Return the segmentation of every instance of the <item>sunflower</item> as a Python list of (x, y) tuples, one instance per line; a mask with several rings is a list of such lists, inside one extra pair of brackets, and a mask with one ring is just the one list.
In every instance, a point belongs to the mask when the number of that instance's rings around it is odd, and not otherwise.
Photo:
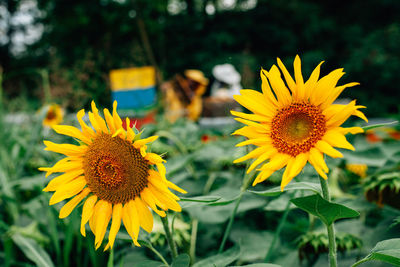
[(42, 123), (44, 126), (51, 127), (54, 125), (56, 125), (62, 122), (64, 114), (63, 109), (57, 104), (52, 104), (45, 107), (47, 109), (46, 113), (46, 117), (44, 119)]
[[(231, 111), (236, 120), (246, 125), (233, 133), (248, 138), (236, 146), (253, 145), (258, 146), (246, 155), (234, 161), (235, 164), (250, 159), (255, 159), (246, 171), (249, 172), (261, 164), (258, 174), (253, 182), (253, 186), (265, 180), (274, 172), (286, 166), (282, 177), (281, 186), (282, 191), (287, 184), (299, 174), (308, 161), (313, 166), (320, 176), (327, 180), (328, 168), (324, 160), (324, 154), (334, 158), (342, 157), (342, 153), (333, 147), (355, 150), (353, 146), (346, 140), (345, 134), (349, 133), (354, 134), (363, 132), (363, 128), (357, 127), (344, 128), (340, 126), (353, 114), (367, 121), (367, 117), (358, 109), (366, 107), (357, 105), (355, 100), (347, 104), (332, 104), (345, 88), (354, 86), (359, 84), (354, 82), (337, 87), (337, 82), (344, 74), (343, 69), (338, 69), (319, 79), (321, 62), (313, 71), (308, 81), (304, 82), (301, 70), (301, 61), (297, 55), (294, 61), (294, 80), (279, 58), (277, 60), (279, 68), (273, 65), (269, 71), (261, 69), (262, 93), (252, 90), (241, 90), (239, 95), (234, 96), (235, 100), (254, 114)], [(284, 77), (285, 81), (281, 78), (281, 71)]]
[[(84, 199), (80, 232), (85, 237), (85, 226), (87, 222), (95, 236), (95, 248), (99, 248), (104, 238), (110, 220), (112, 220), (108, 236), (108, 243), (105, 249), (112, 248), (117, 234), (121, 225), (121, 220), (136, 246), (140, 246), (137, 241), (140, 227), (150, 233), (153, 227), (153, 218), (150, 208), (159, 215), (164, 217), (168, 209), (180, 212), (182, 207), (176, 201), (180, 199), (168, 190), (170, 188), (182, 193), (186, 192), (166, 179), (165, 161), (157, 154), (147, 152), (147, 144), (156, 140), (158, 136), (152, 136), (141, 140), (129, 126), (126, 131), (122, 125), (122, 121), (116, 111), (117, 101), (113, 105), (113, 114), (104, 108), (105, 121), (99, 114), (94, 102), (92, 102), (92, 112), (88, 112), (91, 128), (82, 119), (85, 114), (85, 110), (80, 110), (76, 115), (82, 130), (72, 126), (62, 125), (52, 126), (57, 133), (78, 139), (79, 145), (65, 144), (58, 144), (45, 140), (46, 150), (64, 154), (66, 157), (57, 162), (53, 167), (39, 169), (47, 172), (46, 177), (53, 173), (64, 173), (51, 180), (43, 191), (55, 191), (50, 200), (50, 206), (71, 197), (60, 210), (59, 217), (66, 218), (78, 204)], [(128, 117), (125, 125), (130, 125)]]

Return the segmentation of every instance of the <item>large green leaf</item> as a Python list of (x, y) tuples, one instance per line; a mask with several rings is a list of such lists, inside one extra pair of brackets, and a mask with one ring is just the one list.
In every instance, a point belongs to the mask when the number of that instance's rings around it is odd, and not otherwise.
[(240, 248), (239, 246), (235, 246), (220, 254), (209, 257), (198, 262), (193, 265), (193, 267), (224, 267), (235, 261), (240, 255)]
[(37, 266), (42, 267), (53, 267), (54, 265), (46, 251), (33, 239), (25, 237), (17, 233), (13, 233), (11, 237), (14, 243), (22, 250), (26, 257), (33, 261)]
[(396, 239), (391, 239), (382, 241), (377, 243), (376, 245), (367, 256), (363, 259), (355, 263), (352, 267), (358, 266), (362, 263), (373, 260), (377, 260), (385, 262), (391, 264), (395, 266), (400, 266), (400, 238), (394, 238)]
[(131, 266), (140, 267), (165, 267), (167, 266), (163, 263), (158, 261), (148, 260), (144, 260), (146, 261), (143, 261), (136, 263), (133, 265)]
[[(240, 267), (281, 267), (281, 265), (272, 264), (268, 263), (254, 263), (256, 264), (242, 265)], [(234, 267), (238, 267), (240, 266), (231, 266)]]
[(190, 264), (190, 258), (188, 254), (179, 254), (177, 258), (176, 257), (172, 263), (171, 267), (188, 267)]
[(315, 216), (319, 217), (325, 224), (329, 226), (335, 221), (339, 219), (346, 218), (350, 218), (359, 216), (358, 212), (343, 205), (338, 204), (330, 202), (322, 198), (318, 193), (314, 195), (297, 198), (291, 200), (293, 204), (302, 209), (310, 213)]
[[(285, 187), (284, 191), (303, 190), (308, 190), (321, 194), (320, 184), (316, 183), (304, 182), (297, 182), (295, 183), (290, 183)], [(278, 195), (282, 193), (280, 185), (279, 187), (273, 187), (273, 188), (262, 191), (258, 191), (248, 190), (250, 192), (258, 195), (265, 196), (274, 196)]]

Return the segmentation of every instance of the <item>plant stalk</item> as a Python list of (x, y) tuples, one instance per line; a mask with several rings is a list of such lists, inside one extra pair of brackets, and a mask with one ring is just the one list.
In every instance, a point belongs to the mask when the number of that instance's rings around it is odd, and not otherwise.
[(274, 251), (275, 244), (277, 241), (279, 237), (285, 223), (290, 210), (290, 205), (291, 203), (289, 199), (288, 202), (286, 206), (282, 217), (276, 230), (274, 234), (273, 239), (271, 243), (265, 258), (264, 262), (268, 262), (271, 258), (272, 255)]
[(244, 193), (246, 191), (250, 184), (253, 179), (254, 175), (254, 171), (244, 177), (243, 183), (241, 187), (239, 196), (235, 202), (235, 206), (230, 217), (228, 224), (225, 230), (223, 238), (218, 252), (219, 254), (223, 252), (225, 245), (226, 242), (231, 230), (235, 216)]
[(172, 259), (174, 259), (178, 256), (177, 251), (176, 245), (175, 244), (173, 240), (172, 234), (170, 230), (168, 221), (167, 214), (165, 217), (161, 217), (161, 219), (164, 229), (169, 246), (171, 251)]
[[(328, 239), (329, 243), (329, 259), (330, 267), (337, 267), (337, 252), (336, 241), (334, 223), (332, 222), (333, 223), (328, 226), (327, 224)], [(323, 196), (325, 200), (329, 201), (331, 200), (329, 192), (328, 185), (327, 181), (321, 177), (320, 178), (320, 182), (322, 190)]]
[(161, 254), (161, 253), (156, 250), (152, 245), (150, 242), (146, 242), (146, 244), (143, 244), (152, 251), (165, 265), (169, 267), (170, 266), (166, 260)]

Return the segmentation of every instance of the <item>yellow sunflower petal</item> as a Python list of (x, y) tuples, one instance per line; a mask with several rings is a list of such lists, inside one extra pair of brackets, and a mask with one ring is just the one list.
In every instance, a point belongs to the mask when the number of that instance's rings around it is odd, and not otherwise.
[(112, 249), (116, 236), (120, 228), (122, 217), (122, 212), (123, 212), (121, 203), (114, 204), (114, 205), (112, 209), (112, 221), (108, 237), (108, 244), (105, 250), (109, 247)]
[(81, 166), (81, 162), (77, 161), (73, 161), (71, 162), (69, 157), (67, 157), (60, 160), (55, 164), (51, 167), (42, 167), (38, 168), (39, 171), (43, 171), (47, 172), (46, 174), (46, 178), (53, 173), (58, 172), (65, 172), (65, 171), (70, 169), (70, 165), (71, 167), (71, 169), (76, 169), (75, 163), (76, 164), (80, 164)]
[(87, 198), (83, 206), (82, 211), (81, 225), (80, 230), (82, 235), (85, 236), (86, 236), (85, 227), (86, 224), (92, 216), (94, 211), (94, 207), (98, 199), (96, 195), (91, 195), (91, 196)]
[(152, 231), (153, 227), (153, 217), (150, 210), (149, 209), (145, 203), (138, 197), (134, 199), (138, 213), (141, 227), (147, 232), (149, 233)]
[(266, 169), (261, 171), (260, 172), (257, 176), (253, 182), (253, 184), (251, 185), (255, 186), (255, 185), (264, 181), (272, 175), (275, 171), (275, 170)]
[[(133, 241), (136, 246), (140, 246), (140, 245), (137, 241), (139, 233), (139, 227), (140, 227), (139, 223), (139, 219), (135, 203), (132, 199), (125, 206), (123, 216), (127, 216), (129, 218), (127, 223), (131, 224), (130, 228), (131, 230), (130, 236), (131, 236)], [(125, 224), (125, 220), (124, 222), (124, 226)]]
[(278, 102), (275, 96), (272, 92), (271, 88), (269, 84), (267, 76), (268, 72), (266, 70), (262, 69), (261, 68), (260, 75), (260, 76), (262, 80), (262, 90), (265, 102), (266, 101), (267, 101), (267, 105), (271, 106), (275, 109), (277, 108), (278, 104)]
[(77, 118), (80, 125), (83, 133), (92, 137), (95, 137), (96, 135), (92, 128), (90, 128), (83, 120), (83, 118), (85, 114), (84, 108), (77, 113)]
[(276, 95), (278, 100), (278, 104), (280, 108), (284, 107), (290, 104), (292, 100), (292, 97), (289, 91), (283, 81), (281, 77), (281, 75), (278, 68), (274, 65), (273, 65), (268, 73), (267, 71), (267, 77), (275, 94)]
[(45, 141), (47, 140), (43, 141), (46, 146), (45, 150), (50, 151), (51, 151), (69, 156), (80, 156), (82, 155), (86, 152), (87, 148), (88, 147), (83, 145), (79, 146), (68, 144), (57, 144), (50, 141)]
[(93, 114), (95, 121), (96, 119), (97, 124), (103, 133), (108, 133), (108, 129), (106, 124), (104, 120), (99, 114), (99, 112), (96, 106), (94, 101), (92, 101), (91, 104)]
[(53, 130), (57, 132), (59, 134), (67, 135), (80, 140), (87, 144), (89, 144), (91, 143), (91, 139), (86, 135), (81, 132), (80, 130), (75, 127), (66, 125), (56, 125), (52, 126)]
[(301, 61), (299, 56), (297, 54), (294, 61), (294, 68), (295, 78), (296, 82), (297, 92), (295, 91), (293, 92), (293, 96), (295, 100), (300, 101), (305, 99), (305, 93), (304, 82), (301, 70)]
[(253, 145), (260, 146), (272, 144), (272, 140), (269, 138), (265, 138), (259, 138), (251, 139), (241, 142), (235, 145), (238, 147), (244, 146), (247, 145)]
[(122, 121), (120, 117), (117, 112), (117, 101), (114, 101), (113, 104), (113, 114), (112, 114), (113, 116), (115, 128), (116, 129), (122, 128)]
[(296, 176), (297, 176), (304, 167), (306, 164), (308, 160), (308, 154), (306, 153), (301, 153), (294, 158), (294, 157), (290, 158), (287, 165), (286, 169), (282, 177), (281, 186), (281, 191), (283, 191), (285, 186)]
[(278, 151), (274, 148), (271, 149), (262, 154), (251, 164), (247, 170), (247, 174), (249, 173), (260, 164), (266, 160), (270, 158), (276, 154), (277, 152)]
[(248, 114), (231, 110), (232, 111), (230, 111), (232, 115), (245, 119), (253, 121), (264, 122), (270, 122), (272, 118), (273, 117), (268, 117), (264, 115), (254, 114)]
[(158, 154), (152, 153), (147, 153), (145, 157), (145, 159), (149, 160), (151, 163), (152, 164), (167, 162), (165, 160), (161, 158)]
[(282, 72), (285, 78), (287, 84), (289, 88), (292, 92), (292, 93), (296, 91), (297, 87), (296, 88), (296, 84), (286, 68), (280, 59), (281, 58), (277, 58), (277, 61), (278, 65)]
[(333, 129), (326, 132), (322, 140), (323, 140), (329, 144), (334, 147), (349, 149), (354, 151), (355, 149), (347, 140), (345, 136), (338, 130)]
[(158, 136), (153, 136), (146, 138), (135, 141), (133, 144), (135, 148), (139, 148), (144, 145), (148, 143), (154, 142), (157, 138), (158, 140)]
[(355, 110), (355, 101), (353, 101), (348, 104), (349, 105), (344, 105), (344, 107), (340, 112), (335, 114), (329, 119), (327, 119), (326, 126), (329, 128), (333, 127), (337, 127), (344, 123), (354, 112)]
[(338, 81), (344, 74), (342, 67), (341, 69), (337, 69), (331, 72), (327, 75), (320, 79), (317, 83), (314, 90), (310, 95), (310, 99), (313, 104), (317, 106), (325, 102), (329, 96), (334, 89)]
[(84, 171), (81, 167), (80, 169), (72, 170), (61, 175), (51, 180), (47, 186), (42, 190), (46, 192), (49, 191), (53, 191), (57, 190), (60, 186), (62, 186), (67, 183), (68, 183), (77, 177), (83, 174)]
[(265, 138), (265, 134), (270, 131), (268, 130), (270, 129), (265, 129), (265, 132), (263, 133), (260, 132), (255, 129), (254, 127), (250, 126), (245, 126), (241, 128), (232, 133), (232, 135), (241, 135), (250, 139), (255, 138)]
[(274, 155), (267, 164), (264, 164), (261, 168), (261, 170), (268, 170), (266, 169), (273, 170), (278, 170), (284, 167), (288, 162), (291, 157), (290, 155), (281, 153), (278, 153)]
[(114, 125), (114, 120), (111, 114), (107, 108), (104, 108), (103, 110), (104, 116), (106, 120), (108, 128), (110, 132), (110, 133), (114, 133), (116, 130), (115, 123)]
[(82, 176), (81, 176), (77, 178), (68, 183), (64, 184), (63, 187), (58, 189), (53, 195), (50, 199), (50, 200), (49, 204), (52, 205), (57, 203), (67, 198), (69, 198), (81, 192), (86, 185), (86, 179)]
[(99, 248), (104, 238), (107, 228), (108, 225), (111, 218), (112, 210), (112, 204), (107, 201), (101, 200), (99, 200), (96, 204), (94, 208), (94, 215), (92, 215), (96, 217), (94, 218), (95, 228), (95, 246), (96, 250)]
[(324, 61), (321, 61), (318, 66), (315, 68), (310, 76), (310, 77), (306, 82), (304, 86), (305, 92), (305, 98), (306, 100), (310, 98), (311, 92), (313, 91), (317, 84), (320, 73), (320, 68)]
[(319, 140), (315, 146), (315, 147), (323, 153), (328, 155), (333, 158), (339, 158), (343, 157), (342, 153), (341, 153), (335, 149), (329, 144), (326, 142), (322, 140)]
[(249, 159), (259, 157), (260, 155), (265, 153), (274, 148), (271, 146), (262, 146), (264, 147), (259, 147), (253, 150), (246, 155), (233, 161), (233, 163), (239, 163)]
[(155, 198), (159, 200), (159, 202), (163, 203), (169, 209), (179, 212), (182, 210), (179, 204), (174, 199), (169, 197), (168, 195), (163, 192), (159, 190), (151, 184), (148, 185), (151, 190), (151, 192)]
[(167, 181), (167, 183), (168, 187), (174, 190), (183, 194), (185, 194), (188, 192), (183, 189), (179, 187), (173, 183), (169, 181)]
[(144, 202), (154, 211), (160, 216), (165, 218), (166, 214), (164, 211), (160, 210), (156, 207), (156, 203), (152, 196), (148, 194), (148, 190), (143, 190), (141, 194), (141, 197)]
[[(264, 99), (263, 98), (262, 94), (253, 90), (242, 90), (240, 91), (241, 95), (234, 95), (234, 99), (240, 104), (248, 109), (254, 113), (270, 118), (273, 114), (273, 108), (268, 106), (260, 100)], [(252, 92), (257, 93), (261, 96), (255, 97), (257, 96), (253, 96), (248, 92), (246, 91), (254, 91)]]
[(351, 127), (345, 128), (339, 127), (340, 131), (344, 134), (349, 134), (347, 133), (356, 134), (362, 133), (365, 131), (360, 127)]
[(328, 97), (321, 105), (321, 109), (323, 109), (323, 110), (331, 105), (343, 91), (346, 88), (355, 86), (360, 84), (356, 82), (352, 82), (341, 86), (336, 87)]
[(59, 218), (64, 218), (70, 215), (70, 214), (75, 207), (90, 193), (90, 189), (88, 188), (84, 188), (86, 189), (83, 189), (81, 193), (80, 193), (65, 204), (61, 209), (59, 214)]

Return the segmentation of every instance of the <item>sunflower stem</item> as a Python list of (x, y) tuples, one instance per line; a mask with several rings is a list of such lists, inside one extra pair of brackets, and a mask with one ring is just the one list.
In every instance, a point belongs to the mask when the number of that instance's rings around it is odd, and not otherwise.
[(145, 242), (147, 243), (143, 245), (145, 246), (151, 250), (165, 265), (169, 267), (170, 266), (166, 260), (161, 254), (161, 253), (156, 250), (152, 245), (150, 242)]
[(235, 216), (244, 193), (246, 191), (254, 177), (255, 172), (254, 171), (244, 176), (243, 184), (240, 189), (240, 193), (235, 203), (235, 206), (230, 217), (228, 224), (225, 230), (223, 238), (218, 251), (219, 254), (223, 252), (225, 245), (226, 242), (231, 230)]
[(113, 264), (114, 259), (113, 261), (114, 255), (114, 250), (111, 248), (107, 264), (107, 267), (111, 267), (115, 266)]
[[(325, 226), (327, 227), (329, 246), (329, 259), (330, 267), (337, 267), (337, 254), (336, 241), (334, 224), (332, 221), (332, 224)], [(322, 190), (323, 196), (327, 201), (331, 200), (329, 192), (328, 185), (327, 181), (321, 177), (320, 178), (320, 182)]]
[(290, 205), (291, 203), (289, 199), (288, 202), (286, 206), (282, 217), (276, 230), (274, 234), (273, 239), (271, 243), (265, 258), (264, 262), (268, 262), (271, 258), (272, 255), (274, 251), (275, 244), (279, 237), (285, 223), (290, 210)]
[(172, 234), (170, 230), (168, 221), (167, 214), (165, 217), (161, 217), (161, 219), (166, 236), (169, 246), (171, 251), (172, 259), (175, 259), (176, 258), (178, 254), (177, 253), (177, 249), (175, 244), (173, 240)]

